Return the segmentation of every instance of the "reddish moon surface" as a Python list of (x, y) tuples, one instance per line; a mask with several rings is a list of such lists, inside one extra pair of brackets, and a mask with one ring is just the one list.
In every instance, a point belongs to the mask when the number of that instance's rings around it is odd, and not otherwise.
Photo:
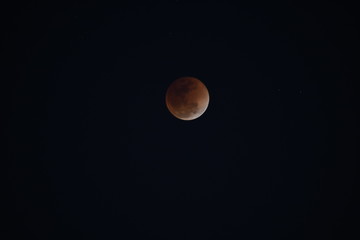
[(174, 81), (168, 88), (166, 94), (166, 105), (171, 114), (177, 118), (183, 120), (192, 120), (197, 118), (201, 116), (206, 110), (208, 106), (209, 102), (209, 95), (208, 91), (206, 87), (199, 79), (192, 77), (181, 77)]

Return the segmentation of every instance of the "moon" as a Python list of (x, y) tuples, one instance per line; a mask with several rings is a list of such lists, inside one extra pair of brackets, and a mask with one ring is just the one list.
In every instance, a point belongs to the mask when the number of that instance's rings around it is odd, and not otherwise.
[(172, 82), (168, 88), (166, 94), (166, 105), (171, 114), (177, 118), (183, 120), (193, 120), (200, 117), (206, 110), (208, 106), (209, 102), (209, 94), (208, 90), (204, 84), (198, 79), (194, 77), (181, 77)]

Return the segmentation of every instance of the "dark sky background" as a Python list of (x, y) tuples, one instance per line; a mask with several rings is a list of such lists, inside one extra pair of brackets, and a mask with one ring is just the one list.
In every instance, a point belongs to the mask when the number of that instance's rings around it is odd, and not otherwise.
[[(4, 133), (7, 140), (5, 204), (5, 239), (216, 239), (343, 239), (359, 239), (359, 168), (355, 141), (359, 134), (355, 88), (355, 59), (359, 57), (354, 47), (359, 43), (356, 7), (342, 3), (318, 1), (306, 4), (301, 1), (253, 1), (236, 3), (225, 1), (180, 1), (162, 3), (154, 1), (107, 4), (97, 2), (62, 4), (34, 2), (16, 3), (4, 9), (8, 14), (4, 48), (8, 56), (10, 74)], [(210, 93), (209, 107), (202, 117), (193, 121), (181, 121), (171, 115), (165, 107), (165, 92), (171, 82), (181, 76), (193, 76), (203, 81)]]

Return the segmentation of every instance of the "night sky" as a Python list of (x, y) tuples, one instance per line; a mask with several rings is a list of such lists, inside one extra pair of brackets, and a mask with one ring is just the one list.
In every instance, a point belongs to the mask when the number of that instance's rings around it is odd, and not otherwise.
[[(356, 7), (333, 1), (317, 1), (307, 4), (302, 1), (233, 1), (180, 1), (158, 2), (119, 1), (115, 5), (96, 2), (59, 4), (36, 2), (16, 3), (4, 9), (8, 14), (3, 47), (10, 63), (7, 87), (4, 129), (7, 150), (5, 174), (4, 204), (6, 224), (2, 239), (102, 239), (213, 240), (232, 239), (260, 240), (271, 239), (314, 239), (338, 240), (359, 239), (359, 169), (356, 140), (359, 134), (358, 107), (355, 103), (355, 59), (359, 58), (354, 46), (359, 43)], [(201, 80), (209, 89), (210, 101), (207, 111), (197, 120), (183, 121), (171, 115), (165, 105), (165, 90), (176, 78), (190, 75)]]

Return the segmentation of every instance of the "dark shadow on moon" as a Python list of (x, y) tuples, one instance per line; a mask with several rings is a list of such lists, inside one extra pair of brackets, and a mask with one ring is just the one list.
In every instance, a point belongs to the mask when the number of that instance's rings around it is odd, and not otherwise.
[(175, 107), (180, 107), (183, 105), (189, 106), (190, 105), (197, 105), (195, 106), (191, 106), (191, 108), (195, 107), (199, 104), (195, 103), (189, 103), (189, 100), (187, 96), (188, 96), (189, 92), (196, 90), (198, 86), (197, 87), (197, 83), (190, 79), (181, 79), (178, 81), (180, 81), (178, 86), (174, 86), (173, 93), (173, 94), (177, 97), (173, 99), (172, 105)]

